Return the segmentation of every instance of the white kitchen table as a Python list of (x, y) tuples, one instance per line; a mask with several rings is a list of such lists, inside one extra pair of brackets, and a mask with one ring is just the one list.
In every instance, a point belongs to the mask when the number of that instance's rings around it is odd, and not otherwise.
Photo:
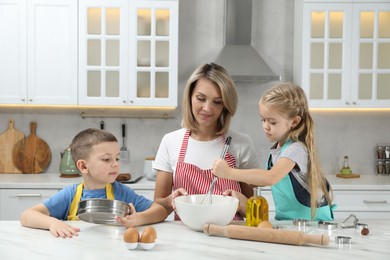
[[(193, 231), (179, 221), (168, 221), (153, 225), (157, 232), (158, 239), (155, 247), (148, 252), (141, 249), (131, 250), (127, 249), (122, 239), (124, 228), (120, 227), (92, 224), (80, 221), (70, 223), (81, 228), (79, 236), (71, 238), (57, 238), (51, 235), (49, 231), (22, 227), (18, 221), (0, 221), (0, 260), (17, 259), (76, 259), (80, 260), (87, 259), (184, 259), (300, 259), (390, 259), (390, 220), (366, 220), (361, 222), (369, 225), (370, 234), (363, 237), (357, 229), (337, 229), (333, 231), (318, 230), (316, 222), (307, 228), (306, 233), (319, 234), (324, 233), (330, 235), (330, 244), (326, 246), (308, 245), (298, 246), (231, 239), (223, 237), (209, 236), (201, 232)], [(352, 244), (340, 246), (336, 244), (334, 239), (336, 235), (352, 236)], [(297, 229), (291, 221), (272, 222), (286, 229)], [(143, 227), (139, 227), (140, 232)]]

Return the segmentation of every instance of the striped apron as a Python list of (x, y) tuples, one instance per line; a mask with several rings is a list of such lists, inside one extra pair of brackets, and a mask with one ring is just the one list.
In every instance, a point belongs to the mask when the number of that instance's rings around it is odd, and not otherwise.
[[(210, 185), (214, 176), (212, 173), (212, 169), (203, 170), (196, 166), (195, 165), (184, 162), (185, 155), (187, 149), (188, 141), (191, 131), (188, 129), (184, 136), (180, 152), (176, 168), (174, 179), (174, 190), (179, 188), (183, 188), (190, 194), (205, 194), (209, 191)], [(218, 178), (216, 182), (213, 190), (213, 194), (217, 194), (222, 195), (223, 192), (228, 189), (238, 191), (236, 192), (241, 192), (241, 188), (239, 182), (221, 178)], [(236, 164), (236, 160), (233, 155), (231, 155), (227, 152), (224, 159), (226, 160), (230, 168), (235, 168)], [(237, 220), (242, 220), (243, 218), (237, 213), (234, 219)], [(175, 212), (175, 220), (180, 220), (180, 219)], [(225, 135), (224, 134), (222, 137), (225, 144), (226, 140)]]

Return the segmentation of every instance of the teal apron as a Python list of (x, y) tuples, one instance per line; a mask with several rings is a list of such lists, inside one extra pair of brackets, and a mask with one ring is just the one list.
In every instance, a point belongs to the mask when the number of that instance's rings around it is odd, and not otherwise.
[[(311, 220), (310, 194), (295, 178), (291, 171), (280, 181), (271, 187), (276, 210), (275, 219), (278, 220), (306, 219)], [(317, 221), (330, 221), (334, 219), (333, 212), (335, 205), (330, 206), (326, 203), (316, 209), (314, 220)], [(293, 142), (289, 140), (283, 145), (280, 154)], [(272, 168), (272, 157), (270, 153), (267, 166), (268, 170)], [(327, 181), (327, 187), (329, 191), (329, 184)]]

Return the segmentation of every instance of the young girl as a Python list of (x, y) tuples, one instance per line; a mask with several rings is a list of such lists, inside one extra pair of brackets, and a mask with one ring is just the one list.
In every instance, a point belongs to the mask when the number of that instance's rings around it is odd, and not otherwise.
[(239, 181), (258, 186), (271, 186), (276, 210), (275, 220), (300, 219), (333, 220), (333, 208), (329, 192), (331, 189), (321, 170), (315, 147), (314, 134), (314, 123), (309, 112), (307, 99), (303, 91), (299, 86), (289, 83), (279, 83), (263, 95), (259, 102), (259, 111), (264, 131), (267, 137), (272, 142), (276, 143), (271, 147), (266, 169), (254, 169), (246, 170), (229, 168), (225, 160), (217, 159), (214, 164), (213, 172), (216, 176)]

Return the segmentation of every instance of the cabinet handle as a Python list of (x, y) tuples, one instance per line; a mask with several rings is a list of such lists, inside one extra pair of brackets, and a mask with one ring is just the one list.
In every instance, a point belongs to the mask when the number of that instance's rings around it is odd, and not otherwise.
[(353, 101), (352, 103), (353, 105), (357, 105), (357, 102)]
[(386, 200), (376, 201), (364, 200), (362, 201), (366, 204), (387, 204), (387, 201)]
[(33, 193), (29, 194), (17, 194), (17, 197), (42, 197), (42, 195), (38, 193)]
[(345, 104), (349, 106), (350, 104), (350, 102), (346, 101)]
[(29, 101), (30, 102), (32, 102), (34, 100), (30, 98)]

